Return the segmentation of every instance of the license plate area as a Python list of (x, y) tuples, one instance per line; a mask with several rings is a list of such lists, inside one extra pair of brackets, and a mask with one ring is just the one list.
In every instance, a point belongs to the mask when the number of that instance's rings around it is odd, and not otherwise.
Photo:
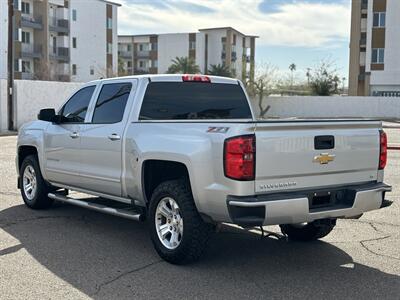
[(310, 212), (323, 210), (332, 209), (348, 208), (353, 206), (355, 198), (356, 191), (347, 189), (333, 189), (331, 190), (326, 190), (313, 192), (308, 194), (309, 206)]

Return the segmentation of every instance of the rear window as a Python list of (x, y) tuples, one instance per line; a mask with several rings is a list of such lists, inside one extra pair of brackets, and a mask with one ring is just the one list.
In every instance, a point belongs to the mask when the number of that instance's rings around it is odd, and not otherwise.
[(220, 84), (193, 82), (151, 82), (148, 86), (144, 97), (139, 119), (142, 120), (174, 120), (197, 119), (248, 119), (252, 118), (250, 108), (242, 88), (237, 84)]

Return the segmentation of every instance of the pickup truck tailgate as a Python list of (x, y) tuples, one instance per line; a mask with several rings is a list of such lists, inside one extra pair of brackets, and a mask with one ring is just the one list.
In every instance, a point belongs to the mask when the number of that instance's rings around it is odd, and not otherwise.
[(256, 141), (256, 172), (255, 193), (261, 193), (288, 190), (339, 185), (344, 184), (362, 183), (377, 180), (378, 162), (380, 148), (379, 135), (380, 122), (370, 121), (306, 121), (304, 122), (258, 122), (255, 129)]

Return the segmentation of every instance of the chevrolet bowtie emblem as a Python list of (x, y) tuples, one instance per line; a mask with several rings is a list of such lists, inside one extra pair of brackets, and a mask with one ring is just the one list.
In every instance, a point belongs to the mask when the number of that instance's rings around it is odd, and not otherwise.
[(319, 155), (314, 157), (313, 162), (314, 162), (322, 164), (327, 164), (335, 159), (335, 155), (326, 153), (322, 153)]

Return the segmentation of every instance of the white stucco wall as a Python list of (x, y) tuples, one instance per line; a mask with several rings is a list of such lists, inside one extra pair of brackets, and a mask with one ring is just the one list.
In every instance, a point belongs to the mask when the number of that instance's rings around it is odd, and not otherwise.
[[(15, 123), (18, 128), (24, 123), (35, 120), (40, 109), (45, 108), (53, 108), (58, 109), (65, 100), (76, 90), (83, 84), (79, 83), (59, 82), (50, 81), (52, 82), (44, 81), (20, 80), (16, 80), (15, 82), (14, 97), (14, 109), (15, 113), (14, 118), (16, 121)], [(4, 115), (2, 111), (2, 116)]]
[[(72, 75), (71, 76), (71, 81), (80, 82), (85, 82), (97, 79), (106, 76), (106, 2), (100, 1), (94, 1), (70, 0), (70, 28), (71, 74), (72, 74), (72, 65), (77, 64), (77, 75)], [(72, 38), (77, 37), (77, 48), (72, 48)], [(77, 20), (73, 21), (72, 16), (72, 12), (75, 8), (77, 12)], [(90, 68), (94, 67), (94, 75), (90, 75)], [(117, 56), (117, 49), (115, 46), (115, 56)]]
[(7, 80), (3, 79), (0, 79), (0, 133), (7, 130)]
[(208, 30), (204, 31), (208, 36), (208, 64), (207, 69), (212, 64), (214, 65), (223, 63), (222, 62), (221, 58), (222, 48), (222, 43), (221, 41), (222, 37), (226, 37), (227, 33), (227, 29), (215, 29), (213, 30)]
[(384, 61), (385, 67), (384, 71), (372, 71), (370, 69), (372, 51), (371, 47), (372, 43), (371, 39), (373, 23), (373, 14), (372, 9), (373, 5), (373, 1), (369, 0), (368, 18), (367, 45), (366, 61), (367, 61), (366, 71), (371, 71), (371, 80), (370, 78), (371, 89), (372, 91), (377, 90), (381, 90), (396, 91), (400, 90), (400, 61), (399, 57), (400, 49), (400, 21), (399, 17), (400, 7), (400, 0), (387, 0), (385, 35), (385, 54)]
[(118, 6), (114, 5), (113, 6), (113, 11), (112, 15), (113, 19), (113, 29), (112, 27), (113, 36), (112, 40), (113, 46), (113, 72), (114, 74), (118, 74)]
[(189, 51), (189, 33), (179, 33), (177, 34), (162, 34), (158, 35), (158, 73), (162, 74), (167, 72), (168, 68), (172, 63), (172, 60), (178, 57), (188, 57)]
[[(281, 117), (286, 118), (290, 117), (309, 118), (369, 118), (392, 119), (400, 119), (400, 98), (380, 97), (269, 97), (264, 99), (263, 104), (263, 108), (267, 105), (271, 106), (270, 110), (267, 112), (266, 117)], [(256, 116), (259, 116), (258, 101), (253, 99), (251, 101)]]
[(196, 64), (199, 65), (201, 73), (203, 73), (203, 75), (206, 71), (205, 60), (205, 33), (201, 32), (197, 33), (196, 34)]
[(6, 79), (7, 77), (7, 56), (8, 36), (8, 10), (7, 1), (0, 1), (0, 79)]

